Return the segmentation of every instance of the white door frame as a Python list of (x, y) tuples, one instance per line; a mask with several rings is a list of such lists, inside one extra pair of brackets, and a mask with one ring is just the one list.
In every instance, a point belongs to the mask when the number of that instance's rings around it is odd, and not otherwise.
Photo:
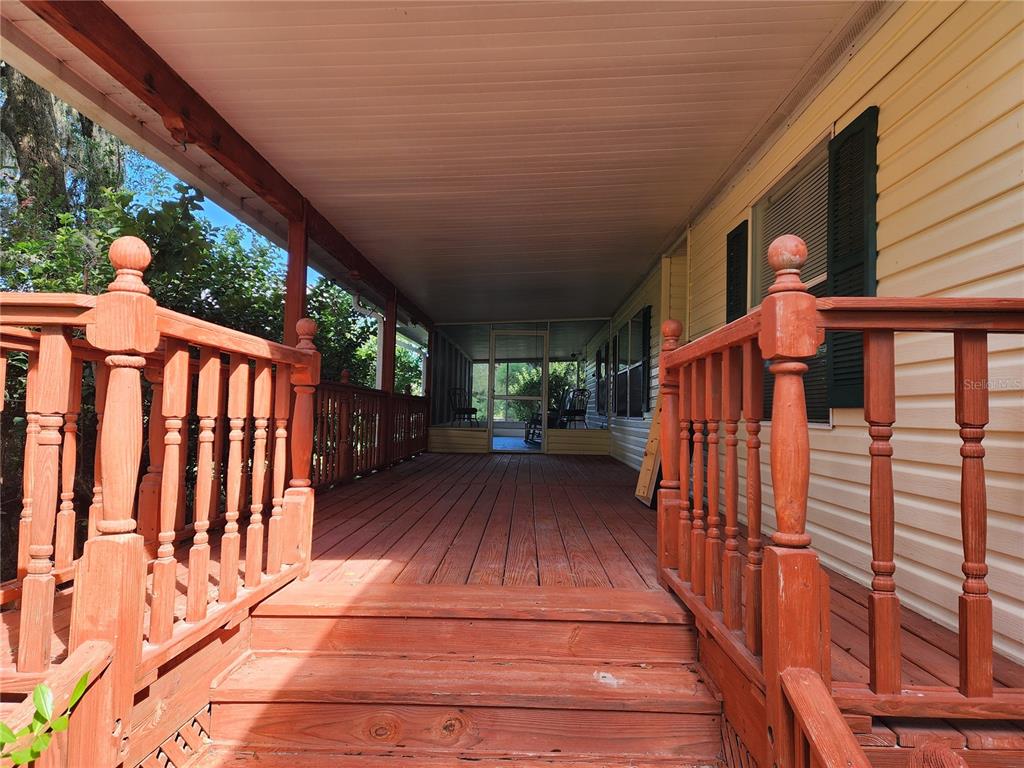
[[(488, 367), (487, 413), (487, 439), (489, 452), (495, 452), (493, 447), (494, 407), (495, 395), (494, 388), (495, 382), (496, 342), (497, 336), (538, 336), (543, 338), (542, 379), (542, 390), (540, 398), (540, 412), (542, 420), (542, 437), (540, 453), (546, 453), (547, 447), (547, 402), (549, 355), (549, 329), (539, 331), (496, 329), (492, 327), (490, 337)], [(538, 401), (536, 396), (502, 396), (498, 399), (505, 401), (523, 400), (528, 401)]]

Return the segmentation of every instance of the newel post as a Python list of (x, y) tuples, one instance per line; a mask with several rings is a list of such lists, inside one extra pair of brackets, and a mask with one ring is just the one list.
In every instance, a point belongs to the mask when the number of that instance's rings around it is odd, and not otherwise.
[(292, 476), (283, 500), (286, 525), (291, 532), (286, 558), (287, 562), (303, 562), (303, 576), (308, 574), (312, 557), (311, 552), (314, 503), (314, 491), (311, 486), (310, 474), (313, 444), (314, 397), (320, 378), (320, 356), (313, 343), (316, 330), (315, 321), (304, 317), (296, 325), (299, 341), (296, 348), (309, 353), (309, 365), (293, 366), (291, 370), (291, 382), (295, 392), (292, 420), (291, 443), (291, 466)]
[(73, 766), (119, 766), (127, 752), (137, 668), (141, 652), (145, 595), (146, 565), (143, 537), (135, 532), (134, 506), (142, 449), (143, 428), (141, 375), (145, 362), (144, 354), (154, 352), (159, 340), (156, 318), (156, 305), (141, 277), (152, 259), (147, 245), (136, 237), (121, 237), (113, 243), (108, 254), (117, 274), (105, 293), (97, 298), (93, 321), (86, 326), (87, 341), (107, 354), (108, 380), (100, 451), (103, 469), (103, 503), (95, 537), (87, 542), (77, 569), (71, 621), (70, 652), (90, 640), (105, 640), (113, 644), (113, 660), (107, 671), (90, 688), (72, 719), (69, 737), (69, 763)]
[(782, 687), (780, 673), (790, 667), (812, 668), (829, 681), (828, 584), (806, 532), (807, 497), (809, 482), (810, 454), (803, 376), (807, 369), (806, 359), (814, 356), (824, 336), (817, 326), (816, 301), (800, 280), (799, 273), (808, 256), (805, 243), (797, 237), (788, 235), (776, 239), (769, 248), (768, 260), (777, 277), (762, 305), (762, 321), (759, 340), (762, 357), (770, 362), (770, 370), (775, 376), (770, 445), (771, 476), (778, 527), (765, 554), (763, 574), (763, 658), (769, 744), (776, 764), (782, 768), (794, 765), (794, 723)]
[(661, 581), (663, 569), (678, 567), (678, 527), (680, 499), (679, 386), (680, 373), (678, 367), (669, 367), (666, 363), (667, 355), (677, 348), (683, 325), (677, 320), (669, 319), (664, 322), (661, 329), (663, 338), (660, 359), (660, 380), (659, 389), (661, 401), (660, 426), (660, 445), (662, 460), (662, 479), (658, 493), (657, 504), (658, 576)]

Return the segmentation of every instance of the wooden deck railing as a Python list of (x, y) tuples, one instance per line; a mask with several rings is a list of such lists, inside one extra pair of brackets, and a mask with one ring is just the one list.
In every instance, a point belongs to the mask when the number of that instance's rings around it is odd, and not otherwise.
[(377, 471), (426, 450), (429, 398), (388, 392), (348, 384), (346, 372), (341, 383), (321, 382), (317, 389), (314, 429), (313, 484), (316, 488), (326, 487)]
[[(661, 576), (694, 613), (699, 624), (729, 656), (733, 664), (765, 692), (770, 742), (780, 768), (795, 765), (788, 746), (797, 743), (782, 676), (789, 668), (807, 669), (829, 683), (829, 589), (806, 529), (811, 452), (802, 376), (828, 330), (861, 333), (864, 340), (864, 409), (870, 443), (870, 514), (873, 578), (869, 600), (870, 684), (834, 684), (832, 694), (844, 712), (871, 715), (1013, 719), (1023, 710), (1024, 691), (993, 689), (992, 606), (986, 583), (986, 508), (982, 441), (988, 418), (988, 334), (1024, 332), (1024, 299), (814, 298), (799, 279), (807, 248), (798, 237), (785, 236), (774, 241), (767, 257), (777, 277), (763, 304), (744, 317), (680, 348), (680, 323), (666, 321), (661, 362), (663, 479), (658, 500), (658, 551)], [(894, 335), (903, 331), (953, 333), (955, 412), (960, 431), (962, 464), (961, 503), (964, 583), (960, 599), (960, 685), (956, 688), (908, 686), (901, 679), (899, 604), (895, 591), (894, 500), (890, 438), (896, 421)], [(764, 360), (774, 376), (771, 420), (770, 473), (777, 526), (766, 549), (762, 547), (761, 431)], [(739, 539), (739, 421), (744, 420), (746, 541)], [(845, 732), (818, 735), (851, 744)]]
[[(314, 501), (310, 478), (315, 388), (319, 382), (319, 355), (312, 344), (315, 326), (308, 318), (298, 322), (298, 346), (281, 345), (159, 308), (141, 278), (151, 259), (147, 246), (136, 238), (120, 238), (109, 249), (117, 277), (99, 297), (62, 294), (4, 294), (0, 346), (5, 373), (9, 354), (26, 355), (24, 477), (17, 580), (4, 586), (3, 601), (10, 610), (16, 600), (20, 619), (7, 627), (9, 645), (17, 647), (16, 670), (4, 669), (4, 682), (24, 691), (45, 674), (53, 658), (55, 585), (74, 579), (68, 645), (71, 654), (91, 640), (113, 643), (113, 659), (97, 693), (81, 704), (94, 731), (69, 735), (83, 740), (80, 754), (100, 765), (115, 765), (124, 746), (113, 725), (118, 719), (125, 734), (137, 682), (272, 590), (301, 574), (308, 565)], [(92, 468), (92, 493), (83, 554), (75, 561), (75, 481), (86, 465)], [(97, 418), (95, 454), (79, 457), (78, 424), (85, 383)], [(140, 477), (140, 464), (148, 422), (148, 466)], [(150, 393), (148, 420), (144, 416), (145, 392)]]

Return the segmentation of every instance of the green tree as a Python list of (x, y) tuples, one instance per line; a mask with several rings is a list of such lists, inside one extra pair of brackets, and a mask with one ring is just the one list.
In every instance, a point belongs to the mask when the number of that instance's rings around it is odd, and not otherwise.
[(352, 296), (337, 285), (321, 277), (307, 292), (307, 312), (317, 323), (318, 330), (315, 343), (322, 356), (322, 378), (327, 381), (339, 381), (343, 370), (349, 370), (351, 383), (372, 387), (375, 382), (374, 356), (367, 357), (363, 352), (363, 347), (376, 340), (376, 328), (373, 322), (354, 311)]

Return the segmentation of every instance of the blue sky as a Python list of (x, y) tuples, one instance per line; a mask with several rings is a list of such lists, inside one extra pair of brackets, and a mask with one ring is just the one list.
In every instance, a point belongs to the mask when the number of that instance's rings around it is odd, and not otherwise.
[[(171, 194), (170, 189), (175, 183), (183, 183), (176, 176), (140, 153), (135, 152), (128, 164), (126, 184), (135, 192), (136, 201), (143, 204), (150, 204)], [(282, 268), (286, 267), (287, 255), (285, 250), (276, 246), (231, 213), (207, 197), (201, 204), (202, 216), (216, 228), (239, 227), (255, 240), (266, 242), (272, 247), (275, 259)], [(307, 284), (313, 284), (321, 275), (310, 267), (307, 271)]]

